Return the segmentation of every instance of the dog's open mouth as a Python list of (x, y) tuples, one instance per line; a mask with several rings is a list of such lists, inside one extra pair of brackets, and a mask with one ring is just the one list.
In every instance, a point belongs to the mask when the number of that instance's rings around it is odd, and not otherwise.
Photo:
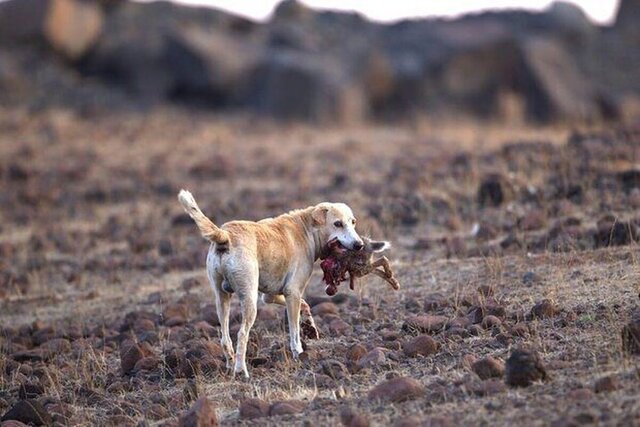
[(343, 253), (347, 251), (348, 249), (344, 246), (341, 243), (338, 238), (334, 238), (327, 243), (326, 251), (328, 254), (337, 253)]

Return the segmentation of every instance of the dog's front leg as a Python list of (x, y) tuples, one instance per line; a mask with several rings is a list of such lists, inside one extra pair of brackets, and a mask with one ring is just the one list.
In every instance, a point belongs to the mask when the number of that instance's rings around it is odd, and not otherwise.
[(294, 357), (296, 360), (303, 351), (300, 335), (300, 322), (301, 296), (296, 293), (292, 293), (285, 296), (287, 309), (288, 323), (289, 327), (290, 347)]
[[(300, 313), (302, 318), (301, 327), (301, 332), (305, 338), (314, 339), (318, 339), (320, 338), (318, 329), (312, 316), (311, 309), (308, 303), (303, 299), (301, 299), (301, 304)], [(286, 300), (283, 294), (275, 295), (263, 294), (262, 298), (264, 303), (271, 303), (281, 305), (286, 307)]]

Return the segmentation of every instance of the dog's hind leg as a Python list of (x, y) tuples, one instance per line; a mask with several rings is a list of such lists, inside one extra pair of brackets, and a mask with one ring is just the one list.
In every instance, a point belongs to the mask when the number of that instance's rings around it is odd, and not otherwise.
[(234, 286), (240, 298), (241, 306), (242, 320), (237, 337), (236, 358), (235, 363), (234, 374), (243, 373), (245, 378), (250, 378), (246, 364), (246, 352), (250, 331), (255, 321), (257, 313), (258, 285), (258, 271), (256, 267), (255, 271), (240, 279), (245, 283), (238, 283), (238, 286)]
[(222, 276), (218, 274), (214, 274), (212, 286), (215, 295), (216, 305), (216, 309), (221, 328), (221, 344), (226, 360), (226, 365), (228, 369), (233, 369), (234, 355), (233, 344), (230, 336), (229, 329), (230, 305), (231, 299), (233, 295), (223, 290), (223, 284), (224, 280)]

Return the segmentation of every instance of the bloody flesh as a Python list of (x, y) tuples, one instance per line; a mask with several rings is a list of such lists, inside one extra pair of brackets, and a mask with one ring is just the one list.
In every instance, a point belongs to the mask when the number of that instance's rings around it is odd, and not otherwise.
[(326, 255), (320, 265), (323, 272), (323, 280), (326, 284), (325, 292), (330, 296), (337, 294), (337, 288), (341, 282), (346, 280), (346, 274), (348, 270), (348, 265), (342, 262), (336, 255), (342, 245), (336, 240), (333, 241), (329, 242), (325, 251)]

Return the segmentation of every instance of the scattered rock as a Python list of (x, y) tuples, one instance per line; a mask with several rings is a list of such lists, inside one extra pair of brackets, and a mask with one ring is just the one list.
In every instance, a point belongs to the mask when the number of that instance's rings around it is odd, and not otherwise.
[(343, 426), (348, 427), (369, 427), (370, 423), (367, 417), (356, 411), (353, 408), (348, 407), (341, 409), (340, 415), (340, 419)]
[(384, 382), (374, 387), (368, 394), (368, 399), (372, 401), (397, 402), (414, 399), (421, 396), (425, 393), (425, 387), (418, 381), (412, 378), (406, 377), (397, 377)]
[(525, 214), (520, 220), (519, 223), (520, 228), (524, 231), (532, 231), (539, 230), (545, 227), (547, 223), (547, 217), (546, 212), (542, 209), (533, 209)]
[(369, 368), (373, 368), (381, 365), (385, 363), (387, 359), (385, 353), (384, 348), (376, 347), (364, 355), (358, 360), (357, 365), (360, 369)]
[(52, 417), (38, 400), (30, 399), (26, 400), (21, 400), (15, 403), (8, 412), (5, 413), (0, 420), (2, 422), (10, 420), (20, 421), (25, 424), (36, 425), (52, 425)]
[(505, 367), (505, 382), (509, 385), (515, 387), (526, 387), (530, 385), (535, 381), (546, 380), (548, 376), (538, 353), (534, 350), (520, 348), (512, 351), (510, 356), (507, 361)]
[(134, 370), (136, 363), (145, 357), (153, 355), (153, 351), (150, 345), (145, 342), (138, 344), (131, 340), (125, 340), (120, 346), (120, 355), (121, 369), (123, 374), (129, 374)]
[(321, 367), (323, 373), (333, 379), (338, 380), (349, 376), (349, 371), (345, 365), (339, 361), (334, 359), (330, 359), (322, 362)]
[(505, 371), (505, 366), (502, 361), (491, 356), (488, 356), (475, 362), (472, 366), (472, 370), (477, 374), (480, 379), (484, 380), (492, 378), (499, 378), (503, 376)]
[(408, 416), (398, 420), (394, 423), (394, 427), (413, 427), (417, 426), (428, 427), (451, 427), (456, 425), (452, 419), (448, 417), (438, 416), (429, 417), (425, 419), (422, 419), (417, 416)]
[(202, 397), (195, 402), (188, 411), (181, 415), (178, 421), (179, 427), (213, 427), (218, 425), (217, 417), (214, 406), (206, 397)]
[(513, 336), (522, 337), (527, 337), (530, 333), (530, 331), (528, 325), (524, 323), (517, 323), (512, 327), (510, 331)]
[(502, 321), (497, 317), (492, 315), (488, 315), (483, 318), (481, 325), (484, 329), (490, 329), (494, 327), (497, 327), (502, 325)]
[(623, 327), (621, 335), (622, 335), (622, 345), (623, 349), (626, 353), (640, 355), (640, 321), (632, 321)]
[(532, 285), (534, 284), (539, 283), (543, 280), (542, 279), (539, 275), (534, 272), (530, 271), (528, 271), (523, 274), (522, 279), (522, 283), (526, 285)]
[(414, 357), (418, 355), (426, 356), (434, 354), (438, 351), (439, 345), (431, 336), (427, 335), (420, 335), (403, 344), (403, 350), (406, 355), (410, 357)]
[(443, 331), (448, 322), (448, 318), (440, 315), (418, 315), (416, 316), (412, 316), (406, 319), (402, 327), (402, 329), (408, 332), (417, 332), (434, 334)]
[(239, 413), (241, 419), (252, 419), (269, 416), (270, 405), (266, 401), (255, 398), (245, 400), (240, 404)]
[(472, 370), (472, 366), (478, 361), (477, 357), (471, 354), (466, 354), (461, 358), (460, 362), (460, 366), (466, 369)]
[(480, 382), (473, 382), (470, 386), (470, 391), (474, 394), (478, 396), (488, 396), (500, 393), (506, 391), (506, 385), (500, 380), (495, 378), (491, 378)]
[(505, 187), (505, 180), (500, 174), (491, 174), (486, 177), (483, 180), (480, 184), (477, 195), (478, 203), (483, 207), (487, 206), (496, 207), (500, 206), (507, 198), (507, 191)]
[(299, 400), (289, 400), (285, 401), (279, 401), (272, 404), (269, 409), (269, 415), (271, 416), (284, 415), (295, 414), (303, 412), (307, 406), (307, 403)]
[(542, 319), (550, 318), (555, 316), (560, 313), (560, 309), (556, 306), (554, 302), (549, 299), (544, 299), (533, 306), (530, 313), (533, 318)]
[(332, 302), (322, 302), (312, 307), (312, 314), (316, 316), (321, 316), (329, 314), (337, 315), (339, 311), (337, 305)]
[(610, 375), (601, 378), (596, 381), (594, 385), (594, 389), (595, 393), (611, 392), (622, 388), (620, 381), (617, 376)]
[(358, 362), (359, 359), (367, 353), (367, 349), (362, 345), (358, 343), (356, 343), (349, 348), (347, 352), (347, 359), (350, 363), (354, 363)]
[(43, 385), (38, 383), (21, 383), (18, 389), (18, 396), (20, 400), (34, 399), (37, 398), (45, 393), (45, 389)]
[(136, 362), (132, 370), (134, 373), (146, 371), (154, 371), (159, 367), (161, 362), (159, 358), (155, 356), (148, 356), (144, 357)]

